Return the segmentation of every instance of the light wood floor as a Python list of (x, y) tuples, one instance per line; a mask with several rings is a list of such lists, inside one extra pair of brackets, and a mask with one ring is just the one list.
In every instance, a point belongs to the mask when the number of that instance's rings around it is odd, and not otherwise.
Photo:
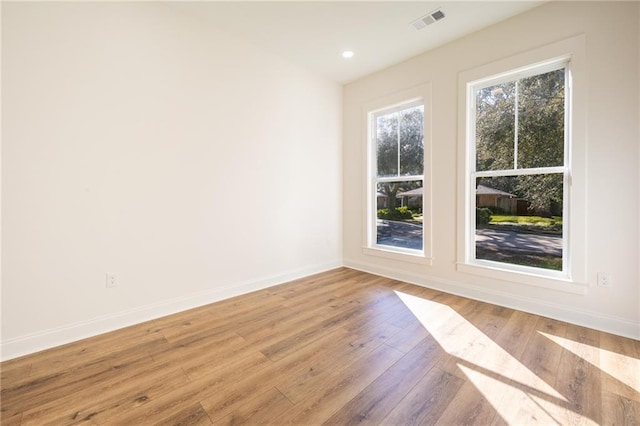
[(2, 363), (2, 425), (63, 425), (81, 423), (128, 425), (245, 424), (446, 424), (640, 424), (640, 343), (582, 327), (466, 299), (343, 268)]

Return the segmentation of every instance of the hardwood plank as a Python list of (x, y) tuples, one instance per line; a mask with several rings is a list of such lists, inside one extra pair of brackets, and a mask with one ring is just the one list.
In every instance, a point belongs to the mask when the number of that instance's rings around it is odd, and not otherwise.
[(269, 304), (262, 304), (256, 307), (246, 306), (239, 308), (237, 312), (219, 312), (215, 314), (208, 312), (203, 313), (203, 317), (199, 318), (177, 319), (157, 329), (166, 337), (168, 341), (172, 342), (190, 337), (191, 334), (196, 334), (200, 336), (206, 335), (206, 333), (216, 334), (228, 332), (233, 332), (239, 327), (254, 322), (259, 322), (261, 319), (268, 318), (272, 315), (281, 312), (282, 308), (279, 301)]
[(640, 425), (640, 402), (636, 399), (630, 399), (624, 396), (613, 393), (606, 390), (603, 394), (603, 404), (602, 408), (603, 420), (602, 424), (613, 425)]
[(141, 355), (135, 352), (123, 354), (118, 353), (111, 355), (105, 356), (84, 366), (27, 381), (16, 386), (2, 389), (2, 414), (9, 413), (24, 412), (40, 405), (59, 399), (70, 393), (81, 392), (86, 387), (96, 383), (114, 378), (153, 362), (147, 354)]
[(275, 322), (270, 321), (261, 327), (253, 327), (250, 329), (241, 329), (236, 332), (246, 340), (247, 344), (258, 350), (260, 350), (275, 345), (280, 341), (286, 338), (289, 338), (300, 332), (300, 330), (312, 324), (316, 324), (324, 321), (327, 317), (313, 314), (306, 314), (293, 314), (283, 320)]
[(213, 423), (199, 402), (192, 405), (172, 415), (161, 421), (155, 423), (156, 426), (183, 426), (190, 425), (188, 426), (212, 425)]
[[(323, 347), (320, 351), (303, 363), (304, 367), (298, 374), (291, 372), (281, 379), (276, 380), (276, 386), (292, 403), (298, 403), (325, 383), (330, 382), (335, 375), (351, 368), (355, 363), (359, 363), (361, 359), (384, 343), (385, 329), (377, 329), (363, 336), (352, 334), (347, 334), (338, 339), (334, 340), (327, 346)], [(341, 359), (340, 364), (335, 364), (334, 359)]]
[(492, 340), (513, 357), (517, 359), (521, 358), (529, 341), (535, 330), (539, 317), (528, 313), (513, 310), (509, 314), (507, 310), (507, 315), (502, 315), (502, 318), (506, 318), (506, 322), (502, 322), (499, 326), (499, 330)]
[[(560, 323), (544, 318), (535, 317), (535, 325), (526, 344), (522, 346), (523, 350), (519, 349), (517, 344), (511, 344), (520, 364), (506, 375), (511, 379), (504, 382), (509, 389), (504, 398), (495, 405), (503, 419), (513, 424), (528, 424), (540, 422), (544, 424), (555, 424), (562, 423), (559, 408), (566, 403), (565, 397), (553, 387), (561, 358), (564, 349), (537, 331), (541, 329), (564, 334), (564, 328)], [(516, 320), (521, 315), (513, 315)]]
[(590, 420), (596, 424), (602, 424), (602, 400), (600, 371), (597, 367), (599, 360), (599, 335), (597, 331), (574, 325), (568, 324), (567, 329), (565, 347), (558, 371), (555, 387), (567, 400), (565, 408), (559, 415), (561, 423), (584, 424)]
[[(382, 420), (381, 424), (402, 424), (406, 425), (431, 424), (435, 424), (442, 415), (465, 381), (457, 377), (436, 367), (428, 371), (426, 375), (422, 378), (387, 416)], [(450, 423), (453, 424), (462, 424), (460, 423)]]
[(306, 322), (316, 320), (320, 321), (326, 318), (306, 311), (302, 311), (297, 307), (293, 309), (282, 306), (277, 312), (263, 317), (257, 316), (254, 321), (245, 323), (234, 328), (234, 332), (241, 336), (248, 341), (252, 342), (273, 334), (281, 334), (287, 326), (298, 329)]
[[(22, 382), (27, 382), (36, 378), (82, 367), (119, 351), (125, 351), (131, 353), (137, 351), (141, 354), (145, 353), (149, 347), (164, 341), (163, 335), (155, 332), (151, 329), (152, 324), (147, 322), (100, 335), (79, 341), (63, 345), (53, 349), (41, 351), (27, 356), (8, 361), (7, 366), (10, 371), (14, 363), (19, 365), (26, 362), (31, 366), (28, 376), (22, 376)], [(5, 368), (4, 362), (2, 368), (3, 372)]]
[[(97, 423), (123, 412), (140, 406), (154, 400), (180, 386), (189, 383), (188, 379), (182, 370), (173, 368), (165, 364), (154, 364), (136, 371), (131, 375), (120, 376), (115, 380), (101, 382), (88, 387), (80, 392), (68, 393), (64, 397), (36, 407), (24, 413), (23, 425), (50, 425), (83, 423), (89, 421)], [(91, 398), (86, 397), (91, 394)]]
[(338, 327), (347, 322), (366, 314), (365, 308), (356, 304), (336, 315), (309, 326), (299, 332), (263, 349), (262, 353), (274, 362), (296, 351), (301, 347), (306, 345), (320, 338), (328, 330)]
[(291, 297), (295, 297), (301, 294), (309, 293), (309, 291), (321, 290), (329, 286), (340, 286), (344, 283), (354, 278), (362, 277), (362, 273), (348, 268), (338, 268), (329, 271), (312, 275), (291, 281), (287, 283), (274, 286), (267, 289), (270, 293), (281, 296), (286, 298)]
[(536, 324), (536, 329), (530, 337), (528, 342), (523, 346), (524, 350), (520, 360), (524, 366), (543, 381), (548, 384), (553, 386), (557, 377), (557, 372), (564, 349), (546, 336), (547, 335), (563, 337), (566, 335), (566, 324), (555, 320), (539, 317)]
[[(348, 299), (338, 294), (333, 294), (344, 288), (349, 288), (357, 291), (368, 286), (367, 281), (373, 276), (363, 278), (361, 273), (351, 270), (343, 270), (336, 273), (328, 273), (316, 275), (279, 286), (271, 287), (269, 291), (284, 298), (285, 300), (284, 305), (290, 307), (297, 306), (311, 300), (316, 300), (328, 298), (336, 298), (343, 300)], [(318, 308), (318, 305), (311, 305), (312, 308)]]
[[(494, 330), (494, 323), (501, 317), (496, 317), (482, 310), (482, 305), (475, 302), (470, 302), (463, 307), (470, 312), (465, 316), (456, 311), (443, 315), (445, 322), (436, 327), (432, 332), (439, 342), (451, 356), (443, 358), (438, 364), (438, 368), (455, 375), (464, 380), (468, 379), (459, 367), (461, 360), (474, 363), (485, 360), (494, 364), (499, 362), (492, 357), (499, 355), (501, 361), (509, 360), (508, 354), (500, 350), (493, 340), (474, 324), (486, 320), (485, 330)], [(499, 320), (503, 324), (507, 322), (506, 317)], [(498, 368), (493, 366), (490, 368)]]
[(406, 327), (400, 330), (391, 336), (386, 342), (387, 345), (391, 346), (404, 353), (408, 353), (418, 344), (425, 339), (432, 337), (423, 324), (417, 321)]
[(326, 288), (323, 292), (314, 294), (310, 293), (304, 294), (297, 298), (290, 298), (283, 302), (282, 305), (300, 314), (305, 314), (311, 316), (319, 315), (320, 316), (330, 315), (334, 314), (335, 310), (344, 305), (352, 302), (349, 299), (336, 296), (333, 293), (334, 288)]
[(239, 407), (223, 418), (216, 420), (216, 424), (221, 425), (260, 424), (260, 425), (269, 424), (279, 424), (279, 417), (284, 413), (291, 409), (293, 405), (284, 395), (275, 388), (271, 388), (249, 399)]
[(331, 380), (304, 401), (297, 404), (288, 416), (281, 416), (280, 420), (287, 424), (319, 424), (339, 410), (345, 403), (354, 397), (376, 379), (380, 375), (401, 358), (404, 354), (384, 344), (375, 349), (350, 368), (333, 375)]
[(207, 332), (204, 337), (195, 338), (191, 337), (180, 340), (175, 343), (167, 343), (148, 352), (155, 362), (169, 362), (171, 361), (184, 363), (184, 367), (189, 368), (194, 364), (198, 363), (215, 362), (215, 358), (220, 354), (246, 346), (246, 342), (243, 338), (232, 332), (225, 332), (217, 334), (211, 334)]
[[(189, 337), (193, 334), (198, 334), (202, 335), (203, 331), (213, 334), (223, 333), (233, 327), (223, 327), (211, 313), (202, 310), (196, 311), (191, 310), (188, 315), (173, 315), (170, 321), (166, 318), (159, 320), (155, 320), (153, 330), (161, 334), (167, 341), (172, 343), (179, 339), (185, 339)], [(214, 324), (213, 330), (210, 326)]]
[(1, 415), (0, 413), (0, 423), (4, 426), (17, 426), (21, 425), (23, 414), (19, 413), (11, 415), (2, 413)]
[(272, 387), (269, 378), (273, 376), (273, 369), (264, 368), (254, 376), (246, 377), (234, 382), (227, 383), (219, 392), (209, 395), (201, 400), (202, 405), (211, 419), (215, 422), (244, 407), (246, 402), (256, 395), (267, 391)]
[[(437, 420), (438, 424), (447, 425), (473, 425), (506, 424), (501, 418), (499, 413), (496, 412), (489, 401), (483, 395), (479, 389), (470, 381), (465, 381), (452, 398)], [(448, 373), (443, 372), (450, 375), (442, 379), (451, 380), (453, 376)], [(482, 390), (484, 393), (488, 390)]]
[[(338, 286), (333, 290), (333, 294), (337, 297), (347, 299), (358, 299), (358, 297), (371, 298), (375, 299), (381, 292), (386, 293), (389, 285), (392, 285), (395, 281), (387, 278), (366, 274), (364, 275), (360, 274), (354, 277), (354, 281), (349, 285), (342, 285)], [(364, 302), (365, 300), (360, 301)]]
[(233, 380), (229, 377), (229, 372), (234, 372), (238, 375), (259, 369), (266, 365), (271, 365), (271, 362), (262, 353), (249, 350), (240, 350), (234, 352), (226, 353), (216, 358), (214, 362), (204, 363), (198, 363), (195, 365), (186, 365), (182, 367), (185, 372), (192, 381), (204, 380), (211, 382), (229, 380)]
[(243, 404), (246, 398), (256, 393), (267, 389), (271, 386), (275, 386), (283, 380), (292, 380), (315, 367), (315, 373), (322, 374), (328, 361), (332, 359), (333, 350), (347, 343), (349, 337), (347, 332), (341, 329), (335, 330), (275, 363), (268, 361), (263, 368), (251, 375), (238, 374), (234, 380), (229, 380), (224, 388), (202, 401), (204, 407), (212, 419), (216, 421), (227, 416)]
[[(481, 332), (477, 331), (478, 337), (476, 347), (482, 351), (467, 353), (462, 357), (466, 362), (475, 364), (474, 369), (487, 371), (485, 376), (490, 376), (505, 383), (512, 379), (519, 384), (536, 388), (543, 387), (544, 389), (549, 388), (540, 379), (524, 367), (520, 361), (526, 345), (535, 328), (537, 317), (521, 312), (513, 311), (506, 316), (494, 338), (490, 338)], [(492, 323), (493, 319), (487, 322)]]
[[(216, 396), (225, 404), (230, 405), (232, 401), (234, 386), (245, 381), (257, 380), (261, 385), (268, 386), (264, 372), (273, 369), (273, 363), (259, 353), (251, 352), (241, 357), (233, 357), (224, 363), (211, 365), (211, 369), (206, 371), (190, 372), (192, 381), (165, 394), (155, 399), (147, 401), (145, 405), (120, 413), (116, 416), (108, 418), (107, 424), (153, 424), (188, 409), (194, 401), (202, 402), (208, 398)], [(250, 391), (240, 397), (235, 402), (241, 402), (250, 395)], [(206, 407), (202, 407), (207, 411)]]
[(495, 339), (509, 322), (511, 317), (515, 311), (507, 308), (470, 300), (455, 311), (472, 326), (490, 339)]
[[(381, 422), (432, 368), (440, 356), (444, 355), (444, 351), (430, 335), (417, 345), (410, 351), (328, 419), (325, 424), (339, 425), (360, 423), (377, 424)], [(400, 408), (401, 413), (409, 413), (413, 412)], [(396, 424), (405, 423), (401, 421)], [(390, 423), (394, 423), (393, 419)]]
[[(640, 358), (631, 339), (625, 339), (603, 332), (600, 336), (600, 342), (599, 365), (601, 373), (602, 388), (603, 392), (609, 392), (631, 400), (640, 401)], [(634, 371), (638, 374), (628, 374)]]
[(8, 361), (7, 364), (2, 366), (2, 370), (0, 372), (0, 383), (2, 383), (3, 387), (7, 387), (14, 386), (18, 383), (22, 381), (29, 376), (32, 368), (32, 362), (20, 363), (16, 362), (10, 363), (12, 361)]

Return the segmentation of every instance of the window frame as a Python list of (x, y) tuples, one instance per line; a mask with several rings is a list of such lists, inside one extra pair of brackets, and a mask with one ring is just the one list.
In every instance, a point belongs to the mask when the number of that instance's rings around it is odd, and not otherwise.
[[(368, 103), (363, 107), (364, 139), (366, 156), (365, 175), (363, 190), (366, 195), (365, 207), (363, 211), (363, 246), (362, 250), (364, 254), (394, 260), (431, 265), (431, 238), (432, 216), (431, 187), (431, 84), (425, 84)], [(381, 115), (392, 113), (418, 106), (422, 106), (424, 115), (423, 124), (423, 175), (377, 177), (376, 118)], [(422, 181), (423, 196), (422, 201), (423, 220), (422, 239), (422, 250), (418, 250), (377, 244), (377, 183), (381, 181), (413, 181)]]
[[(469, 187), (476, 188), (476, 178), (489, 177), (508, 177), (555, 174), (562, 174), (563, 186), (563, 243), (562, 270), (559, 271), (476, 258), (475, 252), (476, 244), (475, 239), (470, 236), (467, 240), (466, 262), (470, 264), (508, 270), (510, 271), (563, 279), (571, 279), (570, 260), (572, 246), (569, 244), (570, 202), (569, 204), (571, 187), (569, 183), (570, 169), (570, 144), (571, 138), (569, 120), (571, 116), (571, 65), (570, 58), (565, 57), (510, 72), (485, 78), (467, 83), (467, 101), (469, 105), (469, 112), (467, 118), (467, 156)], [(476, 118), (476, 95), (478, 90), (499, 84), (511, 82), (553, 71), (564, 69), (564, 118), (563, 165), (531, 168), (518, 168), (517, 162), (518, 154), (517, 149), (518, 145), (517, 108), (518, 95), (516, 91), (514, 157), (514, 167), (510, 169), (484, 170), (476, 170), (477, 161)], [(475, 191), (469, 191), (470, 198), (468, 203), (470, 211), (468, 229), (474, 233), (477, 227), (475, 220), (475, 213), (477, 208)]]
[[(522, 284), (546, 288), (578, 294), (586, 294), (586, 219), (575, 212), (584, 212), (585, 203), (585, 179), (586, 112), (585, 41), (584, 36), (578, 36), (465, 71), (459, 73), (459, 129), (458, 198), (459, 202), (458, 219), (457, 271)], [(563, 271), (561, 272), (485, 260), (475, 258), (475, 233), (476, 177), (483, 177), (494, 172), (476, 171), (475, 110), (475, 89), (520, 79), (528, 76), (540, 74), (565, 67), (565, 145), (563, 166), (557, 167), (507, 170), (496, 174), (511, 176), (546, 173), (551, 170), (563, 173)]]

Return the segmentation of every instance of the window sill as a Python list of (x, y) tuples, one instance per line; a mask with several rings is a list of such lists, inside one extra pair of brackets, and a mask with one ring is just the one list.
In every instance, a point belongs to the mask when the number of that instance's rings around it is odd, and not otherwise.
[(422, 252), (412, 251), (404, 251), (382, 248), (384, 247), (363, 247), (363, 254), (373, 256), (384, 258), (392, 260), (412, 263), (431, 266), (432, 262), (432, 259), (425, 256)]
[(578, 283), (566, 278), (562, 278), (549, 276), (543, 276), (519, 272), (510, 271), (498, 268), (464, 263), (457, 263), (456, 267), (457, 271), (469, 274), (478, 275), (507, 282), (549, 289), (574, 294), (583, 295), (587, 294), (588, 286), (586, 283)]

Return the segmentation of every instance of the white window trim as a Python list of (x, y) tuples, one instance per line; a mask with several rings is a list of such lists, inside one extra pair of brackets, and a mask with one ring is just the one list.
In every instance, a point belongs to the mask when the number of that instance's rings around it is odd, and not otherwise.
[[(375, 100), (364, 105), (362, 111), (363, 133), (364, 137), (363, 143), (365, 155), (364, 164), (365, 175), (363, 185), (364, 202), (363, 211), (363, 237), (362, 248), (363, 254), (394, 260), (421, 264), (426, 265), (431, 265), (432, 242), (432, 201), (431, 178), (432, 169), (431, 164), (431, 83), (422, 85)], [(381, 111), (389, 112), (396, 108), (400, 110), (411, 106), (415, 106), (419, 103), (424, 109), (424, 168), (422, 176), (423, 200), (423, 251), (379, 245), (375, 244), (374, 219), (377, 206), (373, 188), (373, 173), (376, 169), (371, 120), (374, 115)], [(404, 179), (404, 176), (390, 178), (395, 181)]]
[[(585, 178), (587, 85), (586, 72), (585, 36), (578, 36), (459, 73), (458, 164), (458, 208), (457, 271), (515, 283), (552, 289), (577, 294), (585, 294), (587, 285), (586, 268), (586, 249)], [(468, 142), (470, 137), (470, 115), (475, 113), (474, 105), (468, 103), (469, 86), (488, 80), (495, 84), (502, 78), (506, 81), (520, 78), (533, 68), (547, 66), (552, 68), (563, 60), (570, 61), (571, 85), (567, 90), (568, 102), (571, 106), (571, 112), (567, 116), (565, 131), (570, 139), (565, 150), (565, 165), (557, 171), (569, 168), (565, 183), (568, 193), (565, 197), (565, 216), (569, 220), (563, 221), (563, 233), (565, 242), (570, 241), (571, 251), (564, 257), (566, 274), (510, 265), (506, 269), (498, 262), (471, 260), (470, 249), (475, 228), (475, 212), (471, 208), (475, 203), (475, 186), (470, 181), (471, 172), (475, 167), (469, 154)], [(533, 169), (527, 170), (519, 169), (518, 173), (538, 173), (542, 171)], [(535, 73), (544, 72), (544, 68), (538, 68)]]
[[(537, 65), (496, 77), (495, 76), (477, 81), (467, 83), (467, 103), (469, 107), (466, 118), (468, 135), (467, 140), (468, 169), (469, 188), (475, 188), (476, 178), (483, 177), (539, 175), (544, 174), (561, 174), (563, 178), (563, 210), (565, 219), (563, 223), (563, 264), (562, 271), (548, 270), (506, 263), (502, 263), (474, 258), (471, 254), (475, 249), (475, 243), (470, 234), (467, 240), (466, 263), (476, 265), (522, 273), (566, 280), (570, 279), (570, 266), (568, 261), (571, 247), (568, 243), (569, 239), (570, 207), (569, 202), (571, 190), (568, 179), (571, 168), (568, 152), (570, 147), (571, 136), (569, 126), (569, 119), (571, 115), (570, 60), (569, 56), (551, 61), (547, 64)], [(565, 68), (565, 105), (563, 166), (531, 168), (517, 168), (517, 129), (515, 140), (514, 163), (512, 169), (480, 171), (475, 169), (476, 151), (475, 139), (470, 136), (475, 133), (475, 110), (477, 90), (506, 82), (510, 82), (556, 70)], [(473, 213), (477, 207), (475, 194), (469, 190), (468, 209)], [(476, 229), (474, 214), (469, 214), (468, 230)], [(516, 109), (518, 100), (516, 95)], [(517, 114), (515, 117), (517, 126)]]

